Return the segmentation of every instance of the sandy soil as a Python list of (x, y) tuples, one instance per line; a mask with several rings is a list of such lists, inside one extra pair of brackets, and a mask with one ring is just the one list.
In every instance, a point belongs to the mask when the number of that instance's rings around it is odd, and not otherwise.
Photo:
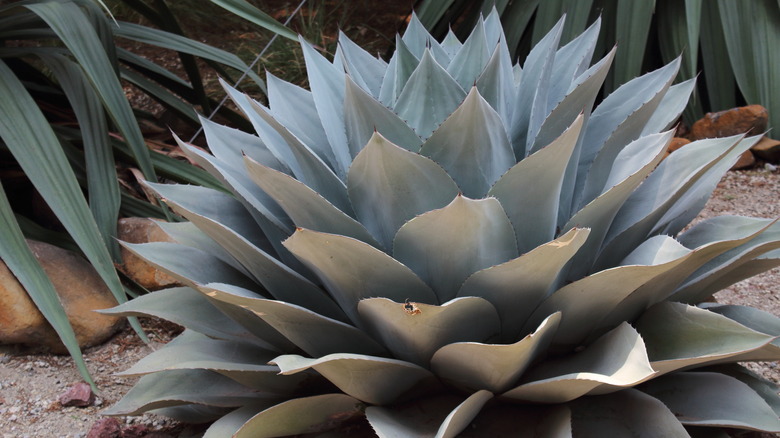
[[(62, 407), (57, 400), (70, 386), (81, 380), (69, 357), (31, 353), (7, 347), (0, 351), (0, 438), (47, 437), (85, 437), (90, 428), (100, 418), (100, 411), (118, 400), (134, 383), (135, 379), (114, 377), (113, 373), (123, 370), (175, 335), (172, 326), (145, 320), (145, 326), (153, 343), (146, 347), (128, 330), (123, 331), (106, 344), (87, 351), (85, 356), (88, 366), (101, 390), (95, 405), (87, 408)], [(780, 216), (780, 172), (762, 171), (729, 172), (721, 182), (701, 217), (730, 214), (775, 218)], [(780, 268), (742, 282), (715, 295), (719, 302), (750, 305), (780, 316)], [(150, 431), (164, 432), (169, 436), (188, 436), (188, 432), (181, 433), (182, 428), (169, 420), (148, 415), (138, 418), (121, 418), (124, 425), (143, 425)], [(780, 384), (780, 369), (776, 363), (765, 363), (753, 366), (768, 378)]]

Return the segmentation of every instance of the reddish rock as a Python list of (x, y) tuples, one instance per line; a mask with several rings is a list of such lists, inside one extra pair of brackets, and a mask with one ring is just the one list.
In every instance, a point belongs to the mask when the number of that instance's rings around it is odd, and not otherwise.
[(717, 138), (746, 133), (754, 135), (763, 133), (767, 129), (768, 123), (768, 112), (762, 105), (750, 105), (749, 106), (741, 107), (715, 113), (707, 113), (704, 117), (693, 124), (688, 139), (695, 140), (706, 138)]
[(667, 149), (667, 152), (671, 153), (679, 149), (687, 144), (691, 143), (691, 141), (685, 138), (678, 137), (674, 137), (670, 143)]
[(119, 421), (115, 418), (104, 418), (97, 421), (91, 428), (88, 433), (86, 438), (121, 438), (121, 426)]
[(147, 426), (143, 425), (131, 425), (122, 429), (121, 434), (121, 438), (145, 438), (155, 432), (150, 432)]
[[(176, 279), (160, 271), (125, 248), (121, 248), (121, 254), (123, 262), (119, 269), (126, 275), (142, 286), (150, 290), (157, 290), (179, 284)], [(173, 241), (152, 219), (133, 217), (120, 219), (118, 226), (118, 239), (125, 242), (132, 243), (163, 242), (169, 242)]]
[[(116, 300), (93, 267), (85, 260), (75, 253), (41, 242), (27, 241), (32, 252), (52, 282), (75, 333), (80, 347), (87, 347), (100, 344), (114, 334), (123, 323), (125, 319), (96, 313), (95, 310), (104, 309), (116, 306)], [(4, 263), (0, 260), (0, 344), (22, 344), (46, 347), (56, 353), (66, 353), (67, 351), (54, 330), (39, 311), (24, 288), (17, 280)]]
[(79, 382), (68, 389), (59, 399), (60, 404), (63, 406), (87, 407), (92, 405), (95, 401), (95, 395), (88, 384), (84, 382)]
[(737, 161), (731, 168), (731, 170), (735, 170), (751, 168), (756, 164), (756, 160), (753, 154), (750, 150), (746, 150), (748, 151), (743, 152), (739, 159)]
[(764, 136), (758, 143), (751, 148), (751, 151), (758, 157), (770, 163), (780, 163), (780, 141)]

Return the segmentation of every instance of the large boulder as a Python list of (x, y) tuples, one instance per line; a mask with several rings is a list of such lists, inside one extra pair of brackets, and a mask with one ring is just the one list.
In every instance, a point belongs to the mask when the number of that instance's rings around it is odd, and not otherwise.
[[(119, 269), (131, 279), (148, 290), (157, 290), (178, 285), (177, 280), (143, 260), (125, 248), (121, 248), (121, 254), (123, 262)], [(131, 243), (164, 242), (172, 242), (173, 240), (157, 225), (156, 221), (147, 218), (132, 217), (119, 219), (117, 234), (120, 241)]]
[[(116, 300), (93, 267), (80, 256), (70, 251), (46, 243), (27, 240), (28, 245), (52, 282), (82, 348), (97, 345), (105, 341), (123, 325), (125, 319), (101, 314), (94, 311), (117, 306)], [(44, 347), (55, 353), (66, 353), (65, 348), (54, 329), (50, 326), (22, 286), (4, 262), (0, 261), (0, 344), (21, 344)]]
[(718, 138), (741, 134), (756, 135), (762, 134), (766, 131), (768, 124), (768, 111), (762, 105), (751, 105), (743, 107), (735, 108), (714, 113), (707, 113), (704, 117), (693, 124), (689, 137), (690, 140), (697, 140), (707, 138)]

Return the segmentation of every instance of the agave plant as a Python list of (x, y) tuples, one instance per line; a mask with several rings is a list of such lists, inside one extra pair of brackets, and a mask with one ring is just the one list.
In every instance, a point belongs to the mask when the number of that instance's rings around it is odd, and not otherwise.
[(735, 363), (780, 358), (780, 320), (753, 308), (700, 303), (725, 286), (780, 264), (780, 227), (773, 220), (728, 216), (707, 220), (683, 231), (702, 207), (724, 172), (757, 139), (738, 137), (697, 141), (661, 161), (673, 131), (667, 131), (682, 112), (694, 83), (672, 85), (679, 61), (631, 81), (592, 108), (615, 51), (591, 65), (599, 24), (559, 49), (562, 20), (532, 51), (523, 66), (512, 65), (497, 13), (480, 20), (465, 43), (451, 35), (439, 43), (413, 18), (389, 63), (371, 56), (342, 35), (333, 62), (302, 41), (311, 92), (268, 76), (269, 108), (227, 87), (233, 100), (255, 126), (257, 136), (202, 120), (212, 154), (181, 143), (192, 158), (232, 189), (232, 195), (197, 186), (148, 184), (189, 222), (162, 225), (177, 242), (126, 246), (187, 285), (140, 297), (113, 310), (113, 314), (158, 316), (185, 326), (183, 334), (122, 373), (144, 377), (108, 414), (132, 415), (150, 411), (188, 421), (213, 421), (205, 437), (270, 437), (320, 433), (355, 422), (383, 437), (520, 436), (724, 436), (723, 427), (780, 432), (779, 400), (774, 386)]

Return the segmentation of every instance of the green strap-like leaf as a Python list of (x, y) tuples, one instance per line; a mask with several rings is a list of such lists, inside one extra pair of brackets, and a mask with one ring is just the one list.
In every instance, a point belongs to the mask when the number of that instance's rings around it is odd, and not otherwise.
[(374, 297), (385, 297), (400, 303), (408, 299), (413, 301), (432, 304), (437, 302), (436, 296), (430, 288), (408, 268), (383, 252), (367, 244), (348, 237), (317, 232), (300, 228), (283, 244), (319, 277), (327, 290), (355, 324), (360, 321), (357, 311), (358, 302), (363, 298)]
[(617, 392), (639, 384), (653, 377), (655, 373), (649, 361), (642, 337), (628, 323), (624, 323), (597, 340), (582, 351), (562, 358), (549, 360), (527, 373), (524, 378), (528, 382), (506, 392), (501, 396), (522, 401), (549, 403), (560, 403), (573, 400), (585, 395), (596, 395)]
[(195, 369), (183, 369), (166, 371), (149, 375), (143, 377), (125, 394), (121, 400), (102, 413), (106, 415), (139, 415), (149, 410), (188, 404), (192, 403), (202, 405), (222, 407), (236, 407), (262, 400), (261, 395), (229, 378), (209, 370)]
[(682, 424), (701, 426), (717, 426), (771, 432), (780, 432), (780, 421), (777, 415), (761, 396), (760, 396), (747, 385), (731, 377), (719, 373), (703, 372), (684, 372), (664, 376), (646, 383), (640, 387), (642, 391), (660, 400), (672, 410)]
[[(96, 386), (86, 366), (77, 340), (68, 318), (51, 281), (28, 247), (15, 219), (3, 187), (0, 182), (0, 258), (25, 289), (36, 307), (56, 331), (75, 363), (81, 375), (95, 390)], [(5, 66), (0, 61), (0, 68)]]
[(617, 2), (615, 24), (616, 28), (615, 33), (616, 42), (619, 44), (612, 81), (612, 91), (636, 77), (641, 73), (642, 63), (645, 57), (645, 50), (656, 1), (652, 0), (639, 2), (622, 0)]
[[(432, 288), (442, 303), (454, 298), (467, 277), (479, 270), (505, 262), (518, 256), (514, 230), (500, 203), (494, 197), (475, 201), (459, 195), (448, 205), (442, 209), (430, 211), (411, 220), (401, 227), (394, 240), (394, 257), (410, 268)], [(453, 242), (458, 242), (459, 251), (452, 251)]]
[(498, 312), (501, 320), (501, 339), (508, 344), (518, 340), (522, 329), (528, 318), (541, 302), (550, 294), (559, 277), (559, 273), (584, 243), (590, 230), (577, 228), (568, 232), (556, 240), (540, 246), (511, 261), (476, 272), (466, 280), (459, 291), (457, 296), (479, 296), (491, 302)]
[(345, 96), (344, 113), (347, 135), (350, 151), (353, 158), (362, 150), (375, 132), (380, 134), (395, 144), (413, 152), (419, 152), (422, 141), (415, 133), (399, 116), (376, 100), (353, 81), (351, 77), (347, 77)]
[(383, 355), (387, 353), (385, 349), (363, 332), (353, 326), (321, 315), (303, 307), (281, 301), (262, 299), (251, 293), (238, 287), (224, 284), (212, 283), (204, 286), (210, 290), (207, 294), (212, 298), (244, 308), (254, 313), (308, 354), (317, 357), (338, 352), (373, 355)]
[(486, 300), (476, 297), (461, 297), (438, 306), (413, 302), (397, 302), (384, 298), (369, 298), (361, 300), (358, 304), (358, 312), (365, 327), (375, 338), (380, 339), (397, 358), (423, 366), (428, 368), (431, 357), (440, 347), (456, 342), (482, 342), (497, 334), (500, 329), (498, 315), (494, 307)]
[[(540, 150), (519, 162), (501, 176), (489, 191), (487, 195), (496, 197), (502, 204), (515, 230), (519, 252), (524, 253), (553, 239), (556, 233), (556, 223), (559, 211), (560, 192), (564, 181), (565, 170), (577, 143), (583, 123), (583, 117), (579, 116), (574, 122), (562, 135)], [(532, 189), (536, 187), (544, 187), (544, 190)]]
[(472, 342), (460, 342), (446, 345), (436, 351), (431, 360), (431, 368), (438, 377), (454, 385), (472, 390), (486, 389), (494, 393), (505, 392), (516, 384), (518, 379), (535, 360), (544, 355), (560, 323), (560, 313), (556, 313), (545, 319), (535, 332), (530, 334), (514, 344), (487, 344)]
[(352, 237), (376, 247), (380, 246), (363, 225), (358, 222), (307, 186), (301, 182), (285, 174), (265, 166), (246, 156), (246, 164), (248, 173), (252, 180), (279, 204), (297, 227)]
[(374, 133), (366, 146), (355, 158), (348, 175), (347, 184), (349, 196), (358, 219), (386, 249), (392, 248), (393, 240), (397, 232), (405, 222), (425, 212), (444, 207), (453, 200), (458, 193), (458, 187), (446, 172), (432, 160), (397, 146), (378, 133)]
[(482, 198), (500, 177), (516, 163), (514, 153), (499, 115), (479, 93), (476, 87), (472, 87), (464, 102), (452, 113), (426, 141), (420, 150), (421, 154), (430, 158), (442, 166), (458, 185), (464, 195), (473, 198)]
[(654, 369), (663, 374), (679, 369), (716, 363), (760, 349), (773, 341), (774, 337), (750, 329), (726, 317), (709, 311), (678, 303), (664, 302), (652, 307), (634, 324), (647, 343), (647, 350)]
[[(394, 107), (396, 113), (409, 124), (421, 138), (427, 139), (446, 118), (459, 106), (466, 96), (465, 91), (434, 59), (429, 50), (425, 50), (419, 64), (409, 78), (402, 90)], [(432, 106), (430, 102), (436, 102)]]
[(277, 357), (270, 362), (280, 367), (282, 375), (294, 375), (302, 371), (312, 368), (348, 395), (367, 403), (383, 405), (394, 402), (409, 391), (422, 391), (436, 385), (434, 376), (426, 369), (405, 361), (371, 356), (341, 353), (343, 354), (333, 354), (316, 359), (310, 359), (291, 354)]
[(297, 34), (267, 14), (243, 0), (210, 0), (214, 3), (239, 16), (279, 35), (294, 41), (298, 40)]

